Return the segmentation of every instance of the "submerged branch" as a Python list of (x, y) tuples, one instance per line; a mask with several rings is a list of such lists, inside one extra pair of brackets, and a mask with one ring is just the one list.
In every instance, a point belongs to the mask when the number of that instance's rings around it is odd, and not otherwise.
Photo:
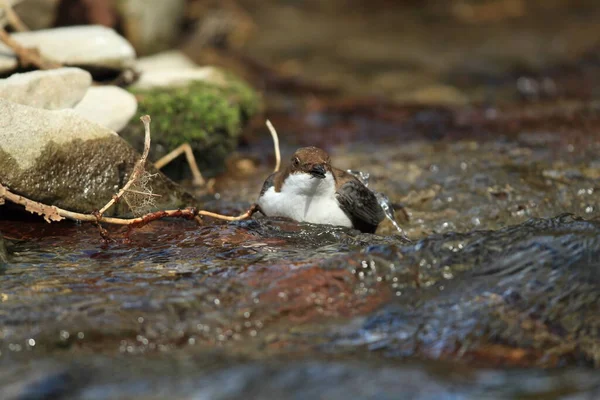
[(43, 216), (47, 222), (60, 221), (64, 219), (70, 219), (84, 222), (103, 223), (118, 225), (134, 225), (145, 224), (154, 220), (169, 217), (192, 219), (198, 216), (206, 216), (222, 220), (231, 221), (243, 220), (252, 216), (258, 209), (256, 205), (251, 206), (249, 210), (238, 216), (231, 216), (223, 215), (203, 210), (197, 210), (193, 208), (170, 210), (161, 210), (138, 217), (134, 218), (128, 218), (106, 217), (102, 216), (98, 213), (87, 214), (70, 211), (54, 206), (41, 203), (13, 193), (0, 183), (0, 198), (25, 207), (27, 211)]
[(206, 216), (222, 220), (229, 221), (238, 221), (247, 219), (251, 217), (255, 213), (259, 210), (258, 204), (253, 204), (246, 212), (238, 216), (228, 216), (207, 211), (203, 210), (199, 210), (197, 213), (199, 217)]
[(105, 217), (97, 213), (88, 214), (75, 212), (67, 210), (54, 206), (41, 203), (13, 193), (0, 183), (0, 198), (25, 207), (27, 211), (43, 216), (47, 222), (60, 221), (64, 219), (70, 219), (84, 222), (105, 223), (120, 225), (125, 225), (138, 224), (150, 219), (150, 220), (157, 219), (155, 215), (160, 214), (159, 218), (168, 217), (177, 217), (194, 218), (197, 213), (195, 209), (171, 210), (159, 211), (145, 215), (140, 217), (127, 219), (128, 218)]

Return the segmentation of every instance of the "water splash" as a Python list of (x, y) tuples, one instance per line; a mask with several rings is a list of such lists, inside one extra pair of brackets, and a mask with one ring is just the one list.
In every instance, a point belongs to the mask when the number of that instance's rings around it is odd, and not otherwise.
[(348, 169), (347, 172), (351, 174), (357, 178), (362, 183), (367, 187), (368, 187), (370, 178), (370, 174), (369, 173), (355, 170), (352, 170)]
[[(375, 195), (380, 206), (384, 212), (386, 217), (393, 225), (399, 233), (402, 238), (408, 241), (410, 241), (405, 232), (399, 225), (396, 221), (395, 216), (395, 212), (391, 202), (387, 196), (383, 193), (378, 192), (371, 190)], [(370, 176), (370, 174), (366, 172), (358, 171), (350, 169), (346, 171), (354, 176), (362, 183), (368, 188)]]

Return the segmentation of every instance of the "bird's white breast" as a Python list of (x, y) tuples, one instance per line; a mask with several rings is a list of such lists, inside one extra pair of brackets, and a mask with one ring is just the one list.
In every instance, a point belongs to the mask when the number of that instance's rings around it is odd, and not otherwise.
[(264, 213), (268, 216), (281, 216), (291, 218), (297, 221), (319, 224), (327, 224), (341, 226), (352, 227), (352, 222), (340, 207), (335, 195), (335, 181), (331, 173), (327, 172), (325, 178), (319, 179), (305, 173), (290, 174), (283, 183), (280, 192), (276, 192), (274, 187), (270, 187), (259, 199), (258, 203)]

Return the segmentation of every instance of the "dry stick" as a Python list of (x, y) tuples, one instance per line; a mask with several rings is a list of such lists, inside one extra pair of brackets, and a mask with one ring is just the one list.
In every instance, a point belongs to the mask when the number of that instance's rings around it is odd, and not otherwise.
[(61, 64), (46, 59), (42, 56), (39, 53), (36, 49), (25, 48), (12, 38), (5, 29), (0, 27), (0, 41), (4, 43), (14, 51), (18, 58), (21, 65), (24, 66), (32, 65), (40, 69), (53, 69), (61, 67)]
[[(143, 222), (155, 213), (151, 213), (140, 217), (129, 219), (116, 218), (99, 216), (100, 215), (78, 213), (62, 209), (58, 207), (48, 205), (34, 201), (22, 196), (13, 193), (0, 183), (0, 198), (5, 199), (13, 203), (24, 206), (26, 210), (44, 216), (47, 222), (55, 221), (59, 221), (66, 218), (86, 222), (101, 222), (120, 225), (129, 225)], [(177, 210), (157, 211), (165, 216), (182, 216), (192, 218), (196, 215), (196, 210), (192, 209), (185, 209), (183, 210)]]
[(191, 171), (193, 175), (193, 184), (200, 186), (205, 184), (205, 180), (202, 175), (199, 169), (196, 161), (191, 147), (188, 143), (184, 143), (166, 155), (162, 157), (154, 163), (154, 167), (160, 170), (161, 169), (182, 154), (185, 154), (188, 163)]
[(190, 208), (173, 210), (163, 210), (154, 212), (138, 217), (129, 219), (123, 218), (107, 217), (90, 214), (79, 213), (66, 210), (34, 201), (22, 196), (14, 194), (0, 183), (0, 199), (4, 199), (16, 204), (24, 206), (28, 211), (42, 215), (48, 222), (55, 221), (59, 221), (66, 218), (86, 222), (98, 222), (119, 225), (123, 225), (144, 224), (157, 219), (168, 217), (177, 217), (191, 219), (199, 215), (204, 215), (219, 219), (230, 221), (242, 220), (250, 217), (257, 211), (255, 204), (247, 211), (239, 216), (226, 216), (202, 210), (198, 211), (194, 208)]
[(276, 161), (275, 167), (273, 172), (278, 172), (280, 168), (281, 161), (281, 157), (279, 144), (278, 135), (274, 127), (271, 122), (267, 118), (266, 123), (272, 137), (274, 148), (275, 153)]
[(4, 9), (7, 19), (8, 24), (13, 27), (16, 31), (21, 32), (29, 31), (29, 29), (22, 21), (16, 13), (15, 13), (9, 0), (0, 0), (0, 8)]
[(145, 130), (145, 134), (144, 149), (142, 155), (135, 165), (128, 181), (112, 199), (103, 207), (97, 212), (101, 216), (114, 204), (119, 201), (128, 189), (139, 177), (145, 170), (144, 165), (149, 153), (151, 140), (150, 133), (150, 123), (151, 119), (149, 115), (145, 115), (139, 118), (143, 122)]
[(213, 213), (208, 211), (202, 210), (197, 211), (198, 216), (206, 216), (223, 220), (230, 221), (238, 221), (246, 219), (250, 217), (258, 211), (258, 204), (253, 204), (246, 212), (238, 216), (226, 216), (219, 214)]

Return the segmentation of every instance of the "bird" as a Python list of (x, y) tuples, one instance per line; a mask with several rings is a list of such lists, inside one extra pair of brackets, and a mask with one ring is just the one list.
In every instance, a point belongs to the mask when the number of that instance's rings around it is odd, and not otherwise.
[(374, 193), (352, 174), (332, 166), (329, 154), (322, 149), (315, 147), (302, 147), (295, 152), (286, 168), (270, 175), (265, 181), (260, 192), (257, 203), (261, 213), (268, 217), (276, 216), (290, 218), (299, 222), (306, 222), (316, 224), (323, 224), (353, 228), (366, 233), (374, 233), (385, 216), (384, 212)]

